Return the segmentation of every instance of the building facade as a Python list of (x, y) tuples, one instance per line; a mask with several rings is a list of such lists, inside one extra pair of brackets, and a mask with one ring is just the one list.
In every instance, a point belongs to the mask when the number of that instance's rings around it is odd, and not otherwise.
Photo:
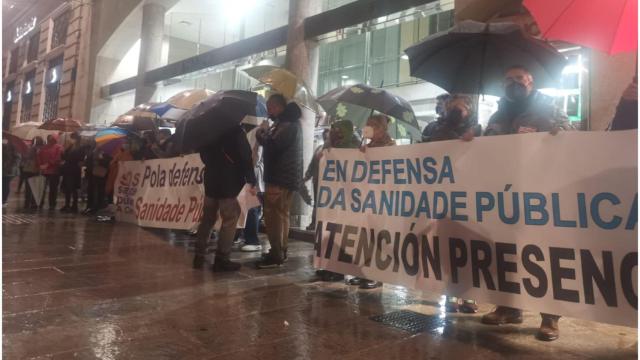
[(32, 121), (41, 122), (59, 117), (84, 119), (84, 113), (89, 107), (87, 101), (88, 83), (84, 81), (88, 76), (87, 72), (81, 73), (82, 67), (89, 60), (85, 42), (90, 37), (86, 27), (90, 22), (87, 5), (80, 2), (63, 3), (42, 18), (38, 18), (38, 10), (37, 6), (25, 13), (8, 26), (12, 31), (8, 34), (3, 34), (3, 130), (19, 124)]

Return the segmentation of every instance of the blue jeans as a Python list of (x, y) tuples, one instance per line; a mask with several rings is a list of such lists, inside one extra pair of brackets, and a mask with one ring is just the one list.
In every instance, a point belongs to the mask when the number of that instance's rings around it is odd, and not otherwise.
[[(247, 217), (245, 227), (243, 233), (246, 245), (260, 245), (258, 235), (260, 220), (262, 212), (262, 206), (252, 208), (247, 211)], [(258, 197), (262, 204), (262, 193), (258, 193)]]

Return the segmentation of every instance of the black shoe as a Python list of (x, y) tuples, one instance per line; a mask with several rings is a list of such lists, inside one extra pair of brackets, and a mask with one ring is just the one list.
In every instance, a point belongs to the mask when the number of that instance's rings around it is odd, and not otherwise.
[(62, 213), (64, 213), (69, 212), (70, 208), (70, 207), (65, 205), (65, 206), (60, 209), (59, 211)]
[(259, 269), (267, 269), (278, 268), (283, 265), (282, 264), (283, 262), (276, 259), (272, 256), (268, 256), (263, 260), (259, 261), (255, 266)]
[(359, 287), (361, 289), (374, 289), (382, 286), (382, 283), (377, 281), (365, 279), (363, 279), (362, 282)]
[(241, 268), (241, 264), (239, 263), (233, 262), (229, 259), (216, 257), (212, 269), (213, 272), (225, 272), (236, 271), (240, 269)]
[(78, 211), (78, 207), (72, 207), (68, 209), (68, 213), (77, 214), (79, 210)]
[(348, 282), (349, 285), (360, 286), (365, 280), (365, 279), (357, 277), (351, 278)]
[(326, 270), (323, 270), (320, 276), (320, 280), (324, 282), (335, 282), (344, 281), (344, 275)]
[(289, 261), (288, 260), (287, 249), (283, 250), (283, 261), (281, 262), (285, 263)]
[(205, 256), (201, 255), (195, 255), (193, 261), (193, 268), (196, 269), (201, 269), (203, 268), (206, 261), (206, 260)]

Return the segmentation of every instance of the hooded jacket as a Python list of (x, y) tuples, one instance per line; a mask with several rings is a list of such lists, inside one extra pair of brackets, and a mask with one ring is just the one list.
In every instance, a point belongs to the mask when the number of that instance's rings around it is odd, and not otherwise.
[(484, 135), (495, 135), (516, 134), (522, 132), (543, 132), (550, 131), (555, 127), (559, 127), (565, 130), (571, 130), (575, 128), (569, 123), (566, 113), (552, 103), (552, 99), (536, 91), (527, 98), (519, 102), (514, 102), (502, 97), (498, 104), (498, 110), (491, 117), (486, 128)]
[(264, 168), (264, 179), (266, 184), (275, 185), (293, 191), (297, 191), (302, 186), (303, 172), (303, 144), (302, 131), (300, 120), (302, 113), (298, 105), (292, 102), (288, 104), (283, 112), (275, 121), (274, 125), (270, 128), (266, 134), (262, 135), (258, 132), (257, 140), (263, 146)]

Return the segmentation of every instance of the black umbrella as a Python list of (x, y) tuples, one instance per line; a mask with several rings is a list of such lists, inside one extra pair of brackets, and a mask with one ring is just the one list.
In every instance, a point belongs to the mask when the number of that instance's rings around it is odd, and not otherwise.
[(180, 118), (176, 129), (177, 149), (182, 153), (193, 151), (217, 141), (224, 133), (247, 117), (267, 117), (267, 112), (264, 98), (258, 94), (253, 92), (240, 90), (228, 90), (218, 92), (210, 96), (191, 109)]
[(344, 119), (352, 121), (357, 127), (362, 127), (366, 121), (368, 117), (372, 115), (374, 111), (391, 116), (401, 123), (397, 126), (402, 126), (405, 131), (414, 135), (420, 134), (419, 126), (412, 108), (406, 100), (387, 91), (379, 88), (375, 88), (362, 84), (353, 85), (340, 87), (330, 91), (316, 100), (324, 108), (328, 115), (334, 119)]
[(448, 31), (435, 34), (412, 46), (405, 50), (409, 58), (411, 75), (435, 84), (451, 93), (488, 94), (499, 96), (503, 94), (501, 83), (505, 70), (514, 65), (523, 66), (530, 70), (538, 88), (553, 87), (557, 82), (566, 63), (565, 57), (549, 44), (525, 34), (518, 25), (511, 23), (484, 23), (468, 20), (460, 23)]

